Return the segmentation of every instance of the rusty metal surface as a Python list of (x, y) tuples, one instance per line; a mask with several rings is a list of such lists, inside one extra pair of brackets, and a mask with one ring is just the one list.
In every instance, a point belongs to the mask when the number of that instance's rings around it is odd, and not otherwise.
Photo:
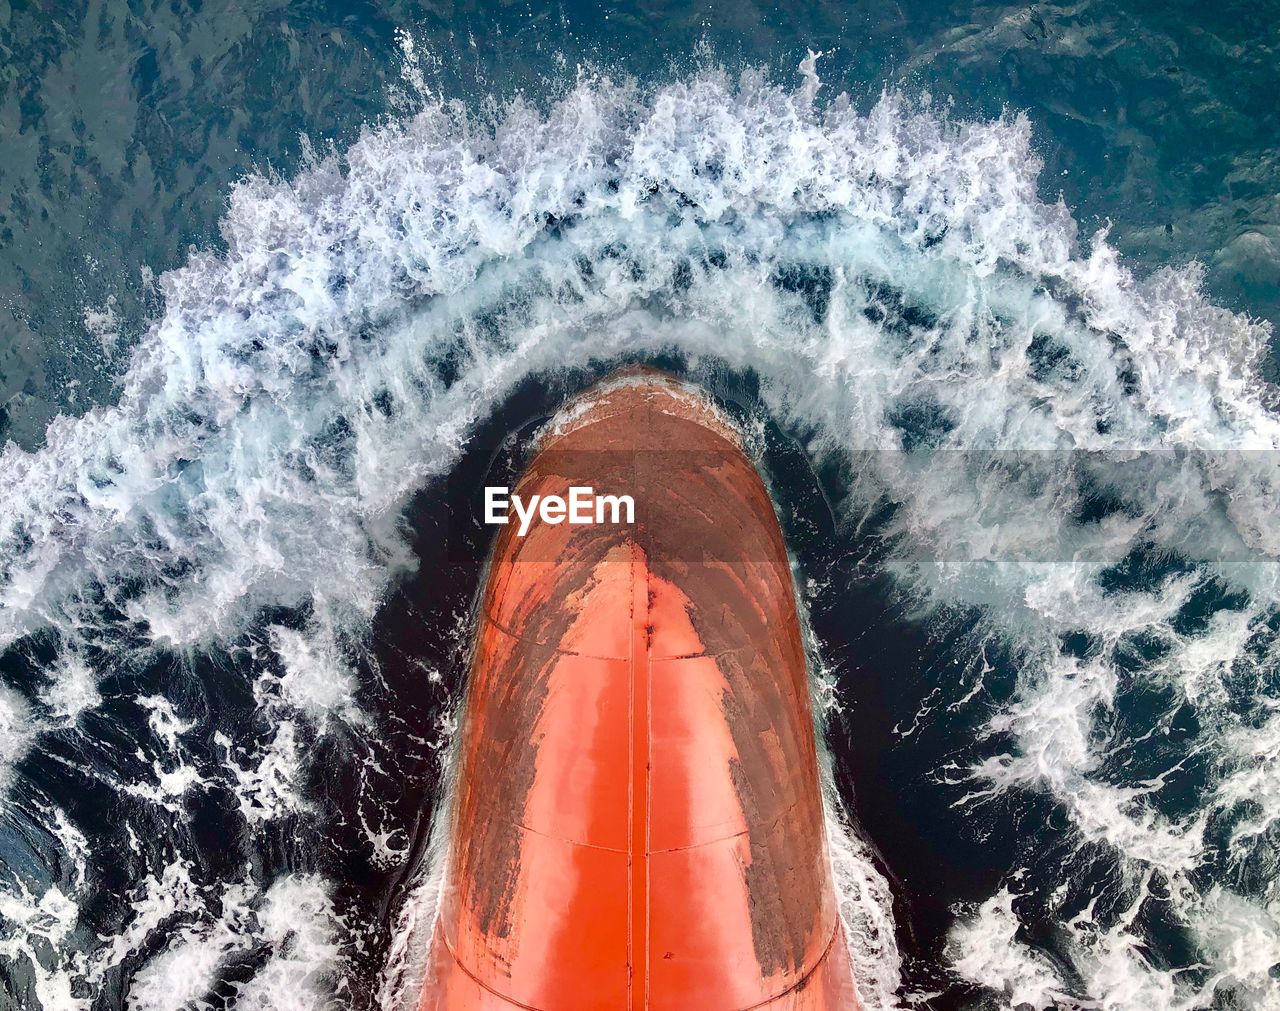
[(702, 399), (655, 373), (631, 373), (577, 400), (554, 421), (516, 493), (563, 494), (575, 483), (636, 499), (635, 525), (535, 524), (523, 538), (508, 524), (498, 539), (485, 588), (462, 723), (447, 878), (422, 1008), (793, 1009), (857, 1008), (830, 876), (807, 677), (788, 561), (770, 498), (731, 428)]

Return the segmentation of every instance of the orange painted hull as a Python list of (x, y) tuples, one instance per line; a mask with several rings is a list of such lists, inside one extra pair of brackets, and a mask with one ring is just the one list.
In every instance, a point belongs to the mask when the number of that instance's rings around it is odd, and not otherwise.
[(515, 494), (566, 495), (573, 484), (635, 498), (635, 525), (534, 522), (523, 538), (512, 524), (502, 528), (488, 574), (461, 723), (444, 888), (428, 959), (421, 1009), (647, 1009), (847, 1011), (858, 1007), (831, 876), (806, 667), (788, 559), (770, 498), (733, 432), (700, 397), (657, 373), (635, 370), (606, 383), (567, 407), (551, 426)]

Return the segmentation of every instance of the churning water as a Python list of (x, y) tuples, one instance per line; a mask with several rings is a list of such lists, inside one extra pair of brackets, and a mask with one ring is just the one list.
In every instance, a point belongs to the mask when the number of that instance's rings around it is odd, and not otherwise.
[(1069, 207), (1040, 198), (1033, 125), (1019, 113), (970, 122), (894, 91), (860, 104), (822, 87), (822, 62), (810, 55), (795, 82), (697, 69), (650, 86), (583, 71), (544, 103), (516, 100), (481, 113), (431, 97), (288, 178), (251, 177), (235, 188), (222, 224), (225, 252), (200, 252), (158, 280), (163, 305), (125, 370), (117, 401), (52, 423), (41, 447), (0, 453), (0, 786), (0, 975), (21, 1006), (69, 1009), (372, 1007), (393, 999), (425, 895), (420, 881), (483, 540), (456, 501), (491, 461), (488, 450), (619, 361), (658, 361), (717, 391), (750, 432), (792, 540), (815, 639), (835, 782), (857, 825), (840, 860), (866, 1006), (1152, 1009), (1280, 1007), (1280, 525), (1280, 425), (1257, 367), (1270, 331), (1207, 300), (1198, 266), (1135, 274), (1102, 233), (1081, 235)]

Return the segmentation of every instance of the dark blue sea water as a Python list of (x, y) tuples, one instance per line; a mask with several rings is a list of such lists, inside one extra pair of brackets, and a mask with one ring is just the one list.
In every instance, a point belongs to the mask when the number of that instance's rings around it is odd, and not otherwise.
[(412, 1000), (413, 957), (430, 916), (430, 840), (487, 531), (473, 520), (479, 487), (520, 460), (540, 419), (621, 361), (652, 361), (705, 385), (742, 424), (778, 503), (812, 632), (814, 679), (832, 765), (843, 908), (866, 1007), (1170, 1010), (1280, 1007), (1280, 437), (1273, 324), (1280, 316), (1280, 8), (1272, 4), (357, 4), (13, 4), (0, 0), (0, 777), (0, 1008), (393, 1008)]

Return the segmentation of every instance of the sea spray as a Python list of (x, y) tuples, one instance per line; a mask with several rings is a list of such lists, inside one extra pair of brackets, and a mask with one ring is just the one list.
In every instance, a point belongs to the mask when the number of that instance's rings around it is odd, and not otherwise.
[[(750, 70), (735, 80), (714, 69), (648, 88), (586, 72), (545, 110), (518, 99), (487, 119), (434, 99), (290, 180), (249, 179), (234, 190), (223, 226), (226, 254), (200, 253), (161, 280), (165, 309), (132, 355), (117, 404), (53, 422), (41, 451), (0, 454), (0, 648), (52, 636), (64, 671), (73, 656), (251, 648), (253, 680), (273, 701), (265, 718), (376, 743), (381, 716), (362, 710), (351, 660), (393, 581), (414, 566), (399, 518), (411, 494), (447, 476), (475, 427), (525, 379), (564, 367), (676, 352), (696, 377), (713, 368), (759, 376), (762, 405), (787, 429), (806, 433), (813, 456), (846, 461), (845, 537), (872, 529), (886, 546), (882, 567), (921, 608), (977, 607), (985, 628), (1021, 658), (1016, 696), (985, 717), (995, 753), (954, 771), (954, 802), (976, 807), (1038, 793), (1064, 810), (1086, 858), (1119, 874), (1115, 896), (1015, 894), (1013, 885), (963, 915), (953, 937), (953, 970), (1002, 999), (1047, 1006), (1062, 993), (1087, 1006), (1175, 1008), (1274, 1002), (1279, 984), (1263, 966), (1279, 936), (1280, 872), (1270, 851), (1280, 768), (1252, 742), (1274, 731), (1278, 530), (1272, 521), (1280, 431), (1254, 367), (1268, 330), (1205, 301), (1198, 266), (1134, 277), (1100, 234), (1083, 243), (1064, 204), (1042, 199), (1030, 123), (1020, 115), (963, 123), (892, 92), (862, 112), (845, 96), (822, 97), (813, 56), (794, 90)], [(36, 968), (38, 993), (73, 995), (123, 951), (152, 938), (129, 1000), (159, 1007), (177, 991), (163, 981), (179, 947), (155, 947), (158, 930), (205, 953), (208, 970), (181, 992), (207, 990), (241, 946), (274, 943), (273, 897), (322, 911), (326, 933), (297, 942), (294, 961), (258, 960), (246, 993), (274, 978), (334, 984), (367, 929), (328, 914), (322, 884), (273, 894), (265, 882), (193, 885), (176, 828), (171, 852), (148, 870), (149, 898), (115, 939), (76, 938), (62, 925), (89, 893), (13, 888), (2, 944)], [(178, 727), (153, 698), (149, 759), (116, 780), (124, 793), (180, 816), (192, 790), (223, 784), (249, 809), (294, 816), (319, 802), (282, 800), (302, 782), (283, 723), (237, 753), (224, 743), (196, 770)], [(1165, 693), (1157, 728), (1190, 706), (1197, 730), (1156, 750), (1166, 768), (1129, 780), (1115, 758), (1153, 729), (1126, 721), (1121, 700), (1149, 685)], [(29, 725), (24, 701), (7, 688), (0, 757), (5, 778), (68, 719)], [(1028, 911), (1068, 923), (1057, 963), (1008, 942)], [(1147, 959), (1152, 894), (1164, 920), (1194, 937), (1194, 951), (1167, 965)], [(1162, 787), (1193, 754), (1211, 757), (1190, 812), (1162, 803)], [(254, 632), (264, 608), (305, 612), (302, 628)], [(1073, 877), (1080, 868), (1066, 860), (1038, 872)], [(323, 690), (293, 693), (314, 674)]]

